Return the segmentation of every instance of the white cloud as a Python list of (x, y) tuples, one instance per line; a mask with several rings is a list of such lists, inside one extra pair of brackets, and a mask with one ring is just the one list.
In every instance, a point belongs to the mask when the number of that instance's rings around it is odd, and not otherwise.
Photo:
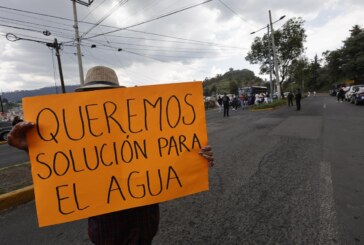
[[(343, 42), (350, 34), (349, 30), (356, 24), (362, 25), (364, 21), (358, 22), (356, 21), (361, 20), (363, 12), (362, 9), (357, 9), (348, 5), (344, 7), (345, 11), (342, 11), (335, 16), (327, 16), (329, 21), (326, 21), (324, 25), (316, 27), (312, 26), (308, 29), (307, 34), (308, 38), (307, 42), (309, 45), (307, 49), (307, 57), (313, 58), (316, 53), (320, 57), (323, 51), (330, 50), (335, 50), (340, 48), (343, 46)], [(334, 6), (334, 8), (338, 9), (338, 6)], [(340, 8), (344, 8), (341, 5)]]
[[(306, 22), (304, 27), (308, 36), (306, 45), (308, 58), (312, 59), (316, 52), (319, 56), (323, 51), (337, 49), (349, 35), (349, 30), (354, 24), (363, 25), (363, 15), (364, 1), (354, 0), (345, 1), (331, 0), (310, 0), (296, 1), (290, 0), (276, 1), (254, 0), (243, 1), (233, 0), (223, 0), (223, 2), (239, 15), (234, 14), (219, 1), (215, 1), (148, 23), (132, 28), (137, 31), (154, 33), (181, 38), (174, 39), (156, 35), (126, 31), (122, 31), (84, 41), (82, 48), (84, 73), (93, 65), (106, 65), (116, 69), (121, 82), (129, 86), (183, 81), (198, 80), (224, 73), (230, 68), (239, 69), (250, 69), (258, 75), (259, 65), (250, 65), (244, 58), (249, 50), (254, 37), (264, 35), (264, 30), (253, 35), (249, 34), (263, 27), (269, 22), (268, 10), (271, 10), (273, 21), (286, 14), (285, 19), (275, 24), (277, 29), (288, 19), (294, 17), (302, 17)], [(7, 41), (4, 36), (0, 36), (0, 84), (3, 91), (38, 88), (46, 86), (53, 86), (56, 80), (59, 86), (58, 68), (55, 57), (46, 45), (25, 40), (14, 42)], [(65, 20), (2, 9), (0, 7), (0, 14), (7, 19), (1, 19), (0, 24), (15, 25), (39, 31), (28, 31), (0, 26), (0, 32), (4, 35), (10, 32), (27, 39), (52, 42), (56, 36), (59, 41), (71, 45), (74, 37), (72, 3), (71, 1), (50, 0), (46, 1), (36, 0), (30, 1), (12, 0), (3, 4), (7, 7), (62, 17), (71, 20)], [(129, 1), (124, 5), (117, 8), (102, 24), (117, 27), (123, 27), (138, 23), (201, 2), (197, 0), (175, 1), (162, 0), (158, 1), (146, 0), (144, 1)], [(63, 46), (61, 53), (62, 67), (66, 84), (79, 84), (78, 65), (75, 46)], [(77, 9), (79, 20), (95, 23), (109, 13), (116, 1), (107, 0), (102, 2), (95, 1), (90, 7), (77, 5)], [(87, 36), (114, 30), (109, 27), (96, 27)], [(91, 25), (80, 22), (80, 32), (90, 29)], [(191, 44), (182, 39), (190, 39), (202, 41)], [(41, 34), (45, 30), (51, 31), (52, 35), (48, 37)], [(220, 44), (226, 47), (215, 46), (211, 44)], [(90, 48), (92, 44), (96, 44), (97, 48)], [(124, 51), (118, 52), (118, 47)]]

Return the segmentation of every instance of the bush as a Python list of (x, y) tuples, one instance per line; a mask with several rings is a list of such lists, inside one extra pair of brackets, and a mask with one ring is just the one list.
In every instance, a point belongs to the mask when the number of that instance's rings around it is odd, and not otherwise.
[(209, 100), (211, 101), (206, 101), (204, 102), (205, 106), (205, 110), (216, 108), (216, 102), (213, 100)]
[(263, 109), (273, 108), (281, 106), (286, 104), (287, 103), (286, 99), (281, 99), (279, 100), (274, 100), (273, 102), (269, 103), (264, 103), (256, 105), (252, 105), (250, 109), (252, 110)]

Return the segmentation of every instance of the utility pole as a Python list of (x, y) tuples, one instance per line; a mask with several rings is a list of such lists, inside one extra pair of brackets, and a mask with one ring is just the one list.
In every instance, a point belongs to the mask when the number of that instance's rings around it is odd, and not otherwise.
[(75, 36), (77, 51), (78, 62), (79, 68), (80, 84), (83, 85), (84, 85), (84, 79), (82, 61), (81, 55), (80, 40), (78, 26), (77, 14), (76, 5), (76, 0), (70, 0), (73, 2), (73, 6), (74, 22)]
[(61, 82), (62, 92), (65, 93), (66, 93), (65, 86), (64, 82), (62, 69), (60, 55), (59, 51), (60, 47), (60, 43), (59, 45), (57, 39), (55, 39), (53, 43), (48, 43), (46, 44), (48, 47), (55, 48), (56, 52), (57, 61), (58, 63), (59, 73)]
[(272, 70), (271, 53), (271, 47), (269, 37), (270, 37), (269, 26), (270, 25), (267, 25), (268, 39), (268, 45), (269, 53), (268, 51), (269, 58), (268, 56), (269, 61), (269, 65), (270, 81), (270, 99), (273, 100), (273, 94), (274, 92), (272, 80)]
[(273, 56), (274, 62), (275, 72), (277, 87), (278, 99), (282, 98), (281, 97), (281, 91), (280, 82), (279, 69), (277, 57), (276, 52), (275, 42), (274, 37), (274, 32), (271, 15), (271, 11), (269, 9), (269, 16), (271, 31), (271, 35), (273, 51)]
[(94, 0), (89, 0), (85, 1), (79, 0), (71, 0), (73, 4), (74, 23), (75, 34), (75, 38), (77, 50), (78, 63), (79, 67), (80, 84), (83, 85), (84, 85), (84, 80), (83, 69), (82, 60), (81, 56), (82, 56), (80, 44), (81, 42), (79, 34), (78, 23), (76, 6), (76, 2), (80, 4), (88, 7), (89, 6), (93, 3)]

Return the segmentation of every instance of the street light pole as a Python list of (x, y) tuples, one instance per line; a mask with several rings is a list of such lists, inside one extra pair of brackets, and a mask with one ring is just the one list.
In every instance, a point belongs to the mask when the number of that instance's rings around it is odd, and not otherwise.
[(74, 23), (75, 35), (75, 36), (77, 51), (78, 62), (79, 68), (80, 84), (83, 85), (84, 85), (84, 81), (83, 68), (81, 55), (80, 40), (78, 26), (77, 14), (76, 5), (76, 0), (72, 0), (73, 4)]
[(271, 47), (269, 39), (270, 34), (269, 29), (269, 25), (267, 25), (268, 39), (268, 50), (269, 48), (268, 52), (269, 58), (268, 56), (269, 61), (269, 65), (270, 81), (270, 99), (273, 100), (273, 92), (272, 75), (272, 70), (271, 53)]
[[(279, 81), (279, 77), (278, 62), (276, 53), (276, 49), (275, 45), (274, 38), (273, 24), (285, 18), (285, 15), (281, 16), (280, 19), (277, 20), (272, 23), (270, 9), (269, 12), (270, 24), (269, 24), (267, 25), (268, 33), (269, 56), (270, 69), (271, 93), (271, 95), (274, 88), (272, 80), (272, 73), (271, 54), (271, 50), (270, 46), (271, 44), (269, 40), (269, 25), (270, 25), (271, 31), (271, 40), (273, 49), (273, 53), (274, 65), (276, 72), (275, 71), (276, 80), (278, 84), (277, 86), (278, 98), (281, 98), (281, 93)], [(254, 34), (266, 28), (267, 27), (264, 27), (256, 31), (250, 33), (250, 34)]]
[[(275, 71), (275, 76), (276, 76), (278, 99), (282, 98), (281, 97), (281, 92), (280, 81), (279, 70), (278, 59), (277, 59), (275, 43), (274, 36), (274, 32), (271, 15), (271, 11), (269, 9), (269, 16), (271, 31), (271, 35), (273, 51), (273, 55)], [(282, 19), (285, 17), (283, 16), (280, 18)]]
[(82, 56), (80, 44), (81, 40), (79, 35), (78, 22), (77, 17), (76, 2), (87, 7), (88, 7), (92, 4), (94, 0), (89, 0), (85, 1), (81, 0), (71, 0), (73, 4), (74, 23), (75, 34), (75, 38), (77, 50), (78, 63), (79, 67), (80, 84), (83, 85), (84, 85), (84, 80), (83, 69), (82, 60), (81, 56)]

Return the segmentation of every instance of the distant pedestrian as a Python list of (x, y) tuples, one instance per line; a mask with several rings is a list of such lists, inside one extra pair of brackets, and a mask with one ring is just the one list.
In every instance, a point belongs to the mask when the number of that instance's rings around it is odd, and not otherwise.
[(223, 102), (222, 98), (220, 95), (217, 100), (217, 104), (219, 108), (219, 112), (221, 112), (222, 108), (223, 104), (222, 106)]
[(224, 116), (229, 117), (229, 113), (230, 99), (225, 92), (224, 95), (222, 99), (223, 100)]
[(316, 91), (315, 92), (314, 90), (313, 95), (316, 96)]
[(237, 96), (234, 96), (232, 100), (232, 103), (231, 103), (233, 110), (237, 111), (236, 110), (238, 109), (240, 102)]
[(288, 106), (290, 106), (288, 107), (293, 106), (293, 97), (294, 97), (292, 92), (289, 92), (287, 96)]
[(344, 94), (345, 94), (343, 89), (341, 86), (338, 92), (337, 98), (337, 102), (341, 101), (342, 103), (344, 99)]
[(248, 104), (248, 100), (247, 96), (243, 94), (241, 98), (242, 108), (243, 110), (246, 109), (246, 108)]
[(302, 97), (300, 89), (297, 89), (295, 96), (296, 106), (296, 111), (300, 111), (301, 109), (301, 99)]

